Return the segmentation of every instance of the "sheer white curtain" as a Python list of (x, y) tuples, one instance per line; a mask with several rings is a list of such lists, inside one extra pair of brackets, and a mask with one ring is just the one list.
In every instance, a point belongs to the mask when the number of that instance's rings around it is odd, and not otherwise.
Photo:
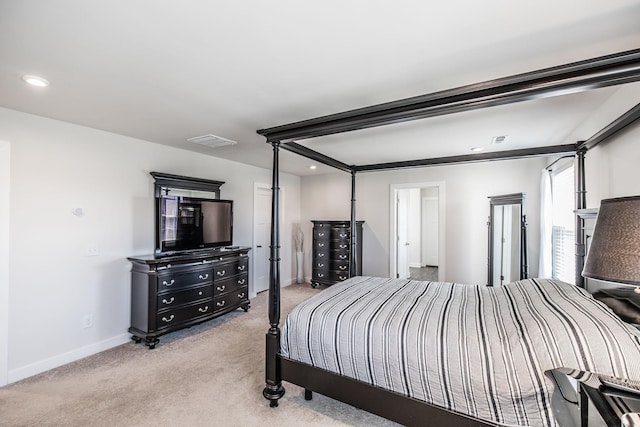
[(552, 198), (551, 180), (550, 171), (545, 168), (542, 170), (540, 183), (541, 187), (540, 192), (541, 196), (540, 229), (540, 243), (538, 276), (542, 278), (552, 278), (552, 237), (553, 221)]

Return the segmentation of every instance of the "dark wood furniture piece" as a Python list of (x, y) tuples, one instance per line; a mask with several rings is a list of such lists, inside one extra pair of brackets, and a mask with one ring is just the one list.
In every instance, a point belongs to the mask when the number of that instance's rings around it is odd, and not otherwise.
[(355, 264), (355, 275), (362, 275), (362, 228), (364, 221), (356, 221), (355, 233), (351, 231), (351, 221), (330, 221), (312, 220), (313, 226), (312, 276), (311, 283), (313, 287), (320, 285), (331, 285), (345, 280), (352, 276), (350, 268), (351, 263)]
[(159, 336), (206, 321), (240, 308), (246, 312), (250, 308), (249, 296), (249, 247), (241, 247), (233, 249), (222, 249), (187, 255), (180, 255), (157, 258), (153, 255), (128, 258), (132, 263), (131, 326), (129, 330), (134, 341), (139, 342), (144, 340), (151, 350), (159, 343)]
[[(568, 144), (404, 161), (362, 165), (349, 164), (303, 146), (296, 141), (418, 119), (552, 96), (633, 82), (640, 80), (640, 49), (628, 51), (428, 94), (260, 130), (258, 134), (263, 135), (273, 150), (271, 246), (270, 252), (269, 327), (266, 337), (265, 386), (263, 394), (273, 408), (278, 406), (278, 401), (284, 394), (283, 380), (289, 380), (307, 389), (305, 396), (310, 397), (313, 390), (406, 425), (424, 425), (425, 420), (432, 420), (434, 425), (489, 425), (488, 423), (455, 413), (425, 402), (420, 402), (414, 406), (412, 400), (369, 384), (357, 383), (347, 378), (341, 379), (352, 386), (349, 393), (342, 392), (343, 382), (337, 382), (335, 376), (322, 370), (285, 359), (280, 354), (280, 284), (279, 153), (281, 148), (351, 174), (352, 181), (351, 224), (355, 227), (356, 185), (356, 173), (361, 172), (519, 158), (535, 156), (575, 154), (577, 164), (576, 209), (585, 209), (584, 158), (587, 151), (611, 137), (640, 118), (640, 103), (585, 141)], [(373, 394), (377, 396), (374, 405), (371, 400)], [(584, 255), (577, 253), (575, 257), (583, 259)]]
[(578, 379), (578, 387), (580, 418), (580, 427), (589, 427), (589, 411), (590, 403), (608, 427), (617, 427), (621, 426), (621, 414), (628, 412), (637, 412), (640, 408), (640, 391), (635, 391), (631, 392), (609, 387), (601, 382), (596, 374), (587, 374), (582, 379)]

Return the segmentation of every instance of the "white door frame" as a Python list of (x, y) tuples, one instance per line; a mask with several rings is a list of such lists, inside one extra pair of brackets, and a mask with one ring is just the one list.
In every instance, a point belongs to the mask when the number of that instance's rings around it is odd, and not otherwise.
[[(272, 192), (272, 184), (254, 182), (253, 206), (252, 235), (252, 248), (256, 247), (255, 225), (256, 219), (256, 211), (257, 207), (255, 202), (256, 194), (259, 189), (266, 189)], [(279, 213), (280, 235), (281, 240), (280, 243), (280, 249), (282, 254), (283, 249), (290, 248), (290, 245), (283, 244), (282, 240), (283, 232), (283, 227), (285, 223), (284, 211), (285, 213), (284, 205), (285, 207), (284, 187), (280, 186), (279, 193)], [(251, 299), (257, 295), (255, 289), (255, 279), (257, 256), (252, 256), (251, 281), (251, 285), (249, 291)], [(267, 243), (266, 250), (270, 257), (270, 239)], [(267, 270), (267, 275), (270, 273)], [(281, 279), (281, 286), (282, 284), (282, 277)], [(281, 273), (283, 271), (281, 267)]]
[(397, 277), (397, 267), (396, 263), (397, 251), (396, 247), (397, 237), (397, 229), (396, 200), (397, 190), (401, 189), (437, 187), (439, 196), (438, 201), (439, 222), (438, 229), (438, 247), (439, 257), (438, 280), (444, 282), (445, 266), (446, 265), (445, 252), (445, 182), (439, 181), (437, 182), (429, 182), (398, 184), (390, 184), (390, 206), (389, 237), (390, 235), (389, 246), (389, 273), (392, 278)]
[(8, 375), (9, 367), (8, 363), (9, 351), (9, 279), (10, 235), (10, 143), (6, 141), (0, 141), (0, 234), (6, 238), (0, 239), (0, 387), (8, 384)]

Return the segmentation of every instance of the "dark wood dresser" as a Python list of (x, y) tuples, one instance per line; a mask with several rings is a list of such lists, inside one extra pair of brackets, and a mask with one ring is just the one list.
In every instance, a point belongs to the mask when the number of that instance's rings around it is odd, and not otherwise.
[(249, 308), (249, 246), (230, 249), (220, 249), (198, 253), (157, 258), (152, 255), (128, 258), (132, 265), (131, 324), (129, 330), (134, 341), (139, 342), (144, 340), (151, 350), (158, 344), (160, 335), (197, 324), (240, 308), (246, 312)]
[(311, 285), (315, 287), (320, 284), (325, 285), (331, 285), (345, 280), (350, 277), (350, 265), (351, 259), (356, 263), (356, 275), (362, 275), (362, 229), (364, 221), (356, 221), (356, 249), (352, 258), (351, 221), (329, 221), (313, 220), (313, 240), (312, 263), (312, 274)]

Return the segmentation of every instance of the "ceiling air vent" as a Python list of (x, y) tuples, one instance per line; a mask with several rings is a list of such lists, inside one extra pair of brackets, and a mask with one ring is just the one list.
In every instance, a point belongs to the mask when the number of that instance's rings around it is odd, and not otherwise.
[(505, 142), (506, 142), (507, 136), (508, 135), (501, 135), (499, 136), (494, 136), (491, 141), (491, 144), (501, 144)]
[(236, 141), (231, 140), (211, 134), (208, 134), (187, 139), (187, 141), (193, 143), (209, 147), (214, 148), (237, 144)]

